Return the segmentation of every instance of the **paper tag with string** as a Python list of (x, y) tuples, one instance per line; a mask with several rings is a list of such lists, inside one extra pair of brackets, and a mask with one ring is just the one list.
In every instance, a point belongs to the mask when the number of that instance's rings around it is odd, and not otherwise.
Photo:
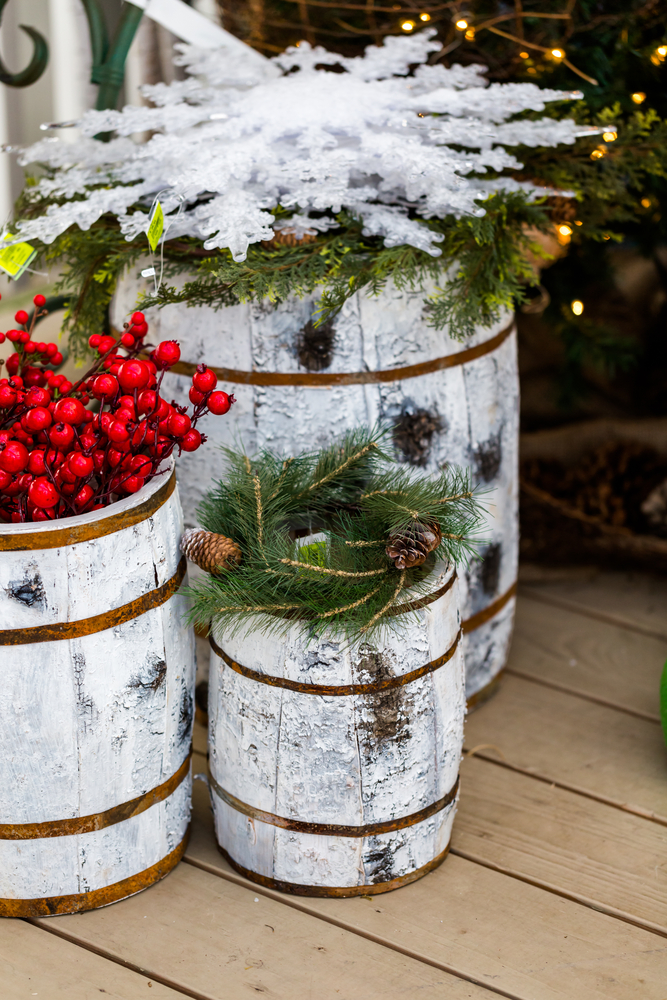
[[(0, 268), (12, 278), (17, 281), (28, 268), (28, 266), (37, 254), (37, 250), (27, 243), (15, 243), (0, 250)], [(3, 237), (2, 242), (6, 242), (14, 238), (13, 234), (7, 232)]]

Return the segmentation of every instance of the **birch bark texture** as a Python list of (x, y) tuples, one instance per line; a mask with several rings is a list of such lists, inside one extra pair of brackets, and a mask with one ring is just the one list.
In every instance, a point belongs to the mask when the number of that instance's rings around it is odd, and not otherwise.
[(104, 509), (68, 519), (0, 526), (0, 639), (3, 683), (0, 689), (0, 916), (29, 916), (74, 912), (115, 901), (150, 885), (173, 867), (184, 851), (190, 812), (190, 754), (195, 666), (193, 631), (183, 625), (184, 598), (176, 594), (186, 568), (179, 556), (182, 514), (172, 469), (135, 494)]
[(209, 735), (211, 796), (218, 844), (233, 865), (254, 881), (300, 895), (347, 896), (387, 891), (417, 879), (439, 864), (447, 854), (456, 807), (465, 710), (465, 683), (456, 571), (450, 566), (435, 577), (432, 594), (442, 593), (431, 603), (394, 620), (401, 625), (372, 644), (361, 641), (351, 645), (332, 640), (308, 643), (293, 627), (283, 639), (264, 635), (258, 629), (241, 638), (213, 634), (209, 688)]
[[(513, 625), (518, 556), (518, 410), (519, 392), (516, 334), (511, 313), (506, 313), (490, 328), (479, 328), (463, 343), (430, 326), (426, 301), (432, 287), (412, 292), (389, 285), (377, 296), (362, 292), (349, 299), (333, 322), (314, 326), (319, 296), (291, 297), (279, 305), (263, 302), (214, 309), (177, 304), (146, 310), (151, 340), (174, 339), (181, 344), (181, 363), (164, 379), (165, 392), (181, 404), (187, 404), (193, 368), (202, 361), (219, 370), (220, 387), (235, 394), (237, 401), (224, 422), (208, 416), (199, 426), (215, 445), (242, 446), (251, 454), (266, 447), (290, 453), (321, 447), (345, 430), (382, 420), (393, 425), (397, 459), (435, 473), (448, 463), (472, 468), (475, 480), (487, 494), (481, 558), (460, 574), (468, 698), (471, 705), (491, 690), (506, 661)], [(225, 459), (219, 447), (181, 455), (177, 467), (187, 526), (197, 524), (196, 508), (213, 481), (223, 477)], [(112, 310), (112, 323), (120, 328), (136, 306), (138, 294), (145, 284), (129, 275), (119, 283)]]

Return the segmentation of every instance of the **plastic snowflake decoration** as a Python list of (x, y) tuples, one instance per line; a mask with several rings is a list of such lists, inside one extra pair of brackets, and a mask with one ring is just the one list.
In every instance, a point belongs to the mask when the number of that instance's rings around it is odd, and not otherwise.
[[(364, 234), (384, 237), (385, 246), (409, 244), (438, 257), (441, 237), (420, 220), (485, 213), (479, 202), (495, 191), (524, 189), (530, 198), (545, 191), (502, 174), (522, 167), (509, 148), (572, 143), (583, 130), (572, 120), (513, 118), (524, 111), (542, 112), (546, 102), (581, 97), (579, 93), (541, 89), (531, 84), (487, 84), (484, 66), (427, 65), (428, 55), (440, 48), (431, 29), (411, 37), (387, 37), (381, 47), (370, 46), (363, 57), (348, 58), (302, 43), (263, 64), (236, 62), (225, 52), (182, 47), (177, 61), (191, 74), (186, 80), (143, 88), (153, 106), (89, 112), (81, 119), (82, 140), (74, 145), (57, 139), (43, 139), (23, 153), (22, 164), (38, 161), (54, 169), (33, 190), (37, 197), (54, 199), (44, 216), (19, 223), (20, 239), (37, 238), (48, 244), (74, 223), (86, 230), (104, 213), (114, 213), (128, 241), (147, 231), (150, 207), (157, 193), (168, 221), (168, 238), (187, 235), (202, 240), (206, 249), (229, 248), (236, 261), (244, 261), (249, 244), (273, 238), (276, 205), (296, 214), (278, 221), (275, 228), (288, 225), (299, 235), (336, 226), (334, 215), (343, 209), (363, 220)], [(108, 144), (92, 138), (103, 131), (116, 133)], [(150, 132), (149, 140), (136, 143), (130, 136)]]

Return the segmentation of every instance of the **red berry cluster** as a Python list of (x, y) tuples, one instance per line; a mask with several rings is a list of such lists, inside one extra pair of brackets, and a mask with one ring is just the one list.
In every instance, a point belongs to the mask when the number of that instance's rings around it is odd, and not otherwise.
[[(6, 361), (7, 378), (0, 378), (0, 522), (23, 522), (61, 518), (99, 509), (139, 489), (159, 472), (161, 462), (175, 450), (193, 452), (207, 439), (194, 426), (204, 413), (225, 414), (235, 398), (216, 388), (216, 375), (203, 364), (198, 366), (189, 395), (194, 410), (168, 402), (159, 394), (163, 376), (180, 359), (180, 349), (175, 341), (165, 341), (152, 348), (144, 342), (149, 328), (142, 313), (135, 312), (119, 337), (94, 334), (88, 341), (99, 357), (88, 371), (75, 385), (45, 365), (62, 363), (62, 356), (54, 344), (34, 343), (31, 338), (36, 320), (46, 314), (44, 296), (34, 297), (36, 309), (28, 330), (13, 330), (0, 335), (0, 344), (6, 337), (17, 345), (17, 352)], [(17, 325), (28, 326), (30, 316), (22, 309), (15, 314)]]

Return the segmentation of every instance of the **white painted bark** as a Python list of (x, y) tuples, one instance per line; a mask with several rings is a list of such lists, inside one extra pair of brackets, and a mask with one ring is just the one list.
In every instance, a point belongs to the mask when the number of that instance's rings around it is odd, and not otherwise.
[[(422, 408), (440, 417), (442, 430), (434, 435), (425, 468), (435, 473), (446, 463), (472, 468), (475, 479), (486, 492), (488, 512), (481, 530), (483, 560), (460, 570), (463, 620), (471, 617), (507, 592), (516, 579), (518, 556), (518, 381), (516, 336), (514, 332), (496, 350), (466, 364), (396, 382), (328, 387), (224, 385), (238, 400), (227, 417), (208, 416), (198, 426), (211, 439), (205, 448), (178, 458), (178, 472), (187, 526), (197, 524), (196, 507), (210, 486), (224, 474), (224, 455), (215, 445), (242, 445), (250, 454), (266, 446), (288, 453), (321, 447), (345, 430), (381, 419), (392, 423), (405, 412)], [(174, 339), (180, 342), (183, 360), (246, 371), (304, 373), (298, 357), (298, 338), (317, 307), (317, 296), (300, 300), (293, 297), (275, 307), (266, 302), (220, 309), (175, 305), (147, 311), (151, 340)], [(491, 339), (512, 320), (507, 312), (489, 329), (479, 327), (464, 344), (431, 327), (424, 311), (425, 292), (400, 292), (391, 283), (377, 298), (361, 292), (349, 299), (336, 319), (332, 358), (326, 372), (374, 371), (417, 364), (453, 354)], [(465, 637), (468, 698), (485, 687), (505, 665), (513, 623), (513, 602), (500, 620)], [(127, 276), (118, 286), (111, 319), (119, 328), (135, 306), (141, 282)], [(165, 394), (187, 405), (191, 378), (169, 374), (164, 381)]]
[[(300, 822), (356, 826), (390, 821), (414, 814), (445, 796), (456, 782), (462, 745), (465, 701), (462, 643), (450, 660), (435, 671), (404, 685), (375, 694), (326, 696), (266, 685), (235, 672), (212, 650), (209, 686), (209, 742), (211, 775), (226, 792), (254, 808)], [(348, 837), (293, 832), (249, 817), (226, 804), (213, 789), (212, 800), (218, 841), (237, 863), (263, 876), (307, 886), (348, 887), (379, 884), (411, 873), (439, 855), (448, 844), (457, 802), (418, 824), (376, 836)], [(386, 633), (376, 644), (358, 643), (350, 647), (333, 640), (307, 644), (293, 628), (285, 638), (267, 637), (257, 630), (244, 637), (215, 636), (218, 643), (233, 660), (265, 675), (311, 684), (340, 685), (365, 684), (411, 672), (444, 654), (452, 645), (461, 626), (457, 583), (443, 597), (415, 614), (402, 617), (400, 634)], [(453, 571), (449, 567), (432, 585), (436, 591)]]
[[(184, 762), (191, 740), (194, 675), (194, 635), (183, 623), (184, 598), (176, 596), (124, 624), (74, 639), (2, 647), (2, 684), (0, 688), (0, 824), (20, 824), (62, 820), (99, 813), (144, 794), (169, 779)], [(65, 546), (3, 553), (0, 562), (0, 629), (18, 629), (88, 618), (138, 599), (168, 581), (177, 572), (182, 516), (177, 489), (150, 518), (96, 539)], [(73, 894), (107, 886), (154, 865), (182, 840), (190, 818), (189, 777), (169, 798), (133, 818), (94, 833), (34, 840), (0, 840), (0, 897), (27, 898)], [(58, 522), (0, 526), (1, 534), (41, 533), (112, 516), (143, 503), (165, 483), (162, 475), (133, 496), (101, 511)]]

